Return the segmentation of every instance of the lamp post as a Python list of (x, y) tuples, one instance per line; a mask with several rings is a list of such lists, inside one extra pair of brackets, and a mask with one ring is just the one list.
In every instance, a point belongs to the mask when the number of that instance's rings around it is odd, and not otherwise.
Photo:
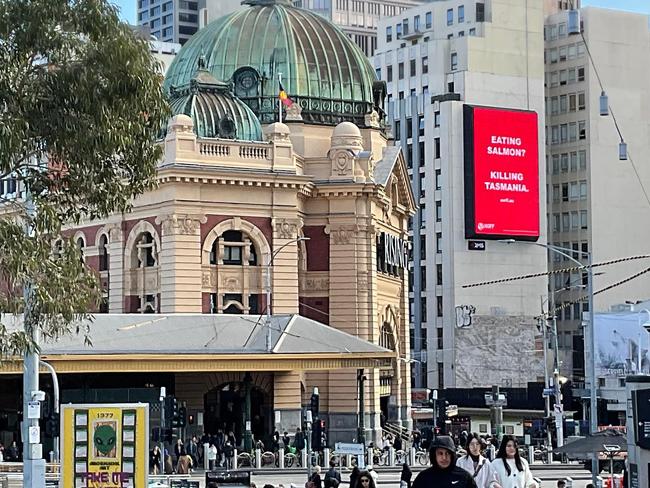
[(298, 237), (287, 242), (273, 252), (266, 266), (266, 284), (265, 288), (266, 298), (266, 325), (267, 329), (266, 344), (267, 353), (272, 351), (271, 316), (271, 293), (272, 289), (271, 278), (271, 271), (273, 262), (275, 258), (279, 253), (282, 250), (289, 245), (300, 242), (310, 240), (310, 237)]
[[(560, 255), (579, 265), (583, 269), (587, 271), (587, 290), (589, 314), (589, 326), (585, 328), (584, 336), (585, 342), (585, 368), (586, 376), (590, 383), (590, 433), (593, 434), (597, 431), (598, 426), (597, 413), (597, 399), (594, 354), (595, 345), (594, 340), (594, 312), (592, 254), (590, 251), (584, 251), (562, 247), (544, 243), (524, 241), (516, 241), (512, 239), (508, 239), (499, 241), (507, 244), (518, 242), (530, 244), (545, 248), (549, 251)], [(598, 472), (598, 460), (595, 455), (592, 459), (592, 483), (596, 486)], [(572, 255), (577, 255), (580, 257), (586, 257), (588, 262), (586, 266)]]
[[(637, 315), (639, 328), (642, 326), (646, 326), (650, 321), (650, 310), (644, 308), (638, 311)], [(639, 337), (638, 352), (638, 375), (644, 374), (642, 367), (642, 359), (643, 361), (642, 352), (642, 336)], [(645, 312), (648, 316), (648, 320), (642, 323), (641, 320), (641, 313)], [(649, 373), (644, 373), (647, 374)]]

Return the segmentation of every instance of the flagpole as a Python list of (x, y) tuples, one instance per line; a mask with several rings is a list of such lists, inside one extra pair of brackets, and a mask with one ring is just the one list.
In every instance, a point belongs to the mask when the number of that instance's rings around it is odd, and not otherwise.
[[(281, 97), (278, 97), (279, 120), (279, 123), (282, 123), (282, 101)], [(278, 73), (279, 88), (281, 85), (281, 81), (282, 73)]]

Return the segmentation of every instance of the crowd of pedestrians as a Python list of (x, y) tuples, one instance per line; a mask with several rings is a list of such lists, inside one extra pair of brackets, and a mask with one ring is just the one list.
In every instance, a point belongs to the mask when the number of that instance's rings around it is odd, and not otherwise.
[(456, 447), (452, 438), (448, 436), (438, 436), (431, 441), (430, 457), (431, 467), (421, 472), (416, 478), (413, 484), (413, 488), (429, 488), (433, 486), (437, 488), (540, 488), (533, 477), (527, 461), (520, 457), (517, 439), (511, 435), (504, 435), (494, 460), (490, 462), (482, 453), (483, 446), (479, 434), (469, 434), (466, 440), (466, 454), (457, 459)]

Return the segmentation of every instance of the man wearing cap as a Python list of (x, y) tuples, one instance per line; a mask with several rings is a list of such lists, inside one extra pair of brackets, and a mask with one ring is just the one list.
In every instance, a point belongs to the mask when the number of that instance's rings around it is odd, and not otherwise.
[(456, 466), (456, 450), (453, 440), (448, 436), (438, 436), (431, 442), (430, 455), (431, 467), (423, 471), (416, 477), (412, 488), (477, 488), (475, 481), (469, 473), (463, 469)]

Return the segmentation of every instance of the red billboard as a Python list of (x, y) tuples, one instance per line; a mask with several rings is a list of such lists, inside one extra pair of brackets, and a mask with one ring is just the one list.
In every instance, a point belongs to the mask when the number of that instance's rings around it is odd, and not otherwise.
[(464, 105), (465, 188), (465, 230), (466, 238), (537, 240), (540, 231), (538, 117), (536, 112)]

